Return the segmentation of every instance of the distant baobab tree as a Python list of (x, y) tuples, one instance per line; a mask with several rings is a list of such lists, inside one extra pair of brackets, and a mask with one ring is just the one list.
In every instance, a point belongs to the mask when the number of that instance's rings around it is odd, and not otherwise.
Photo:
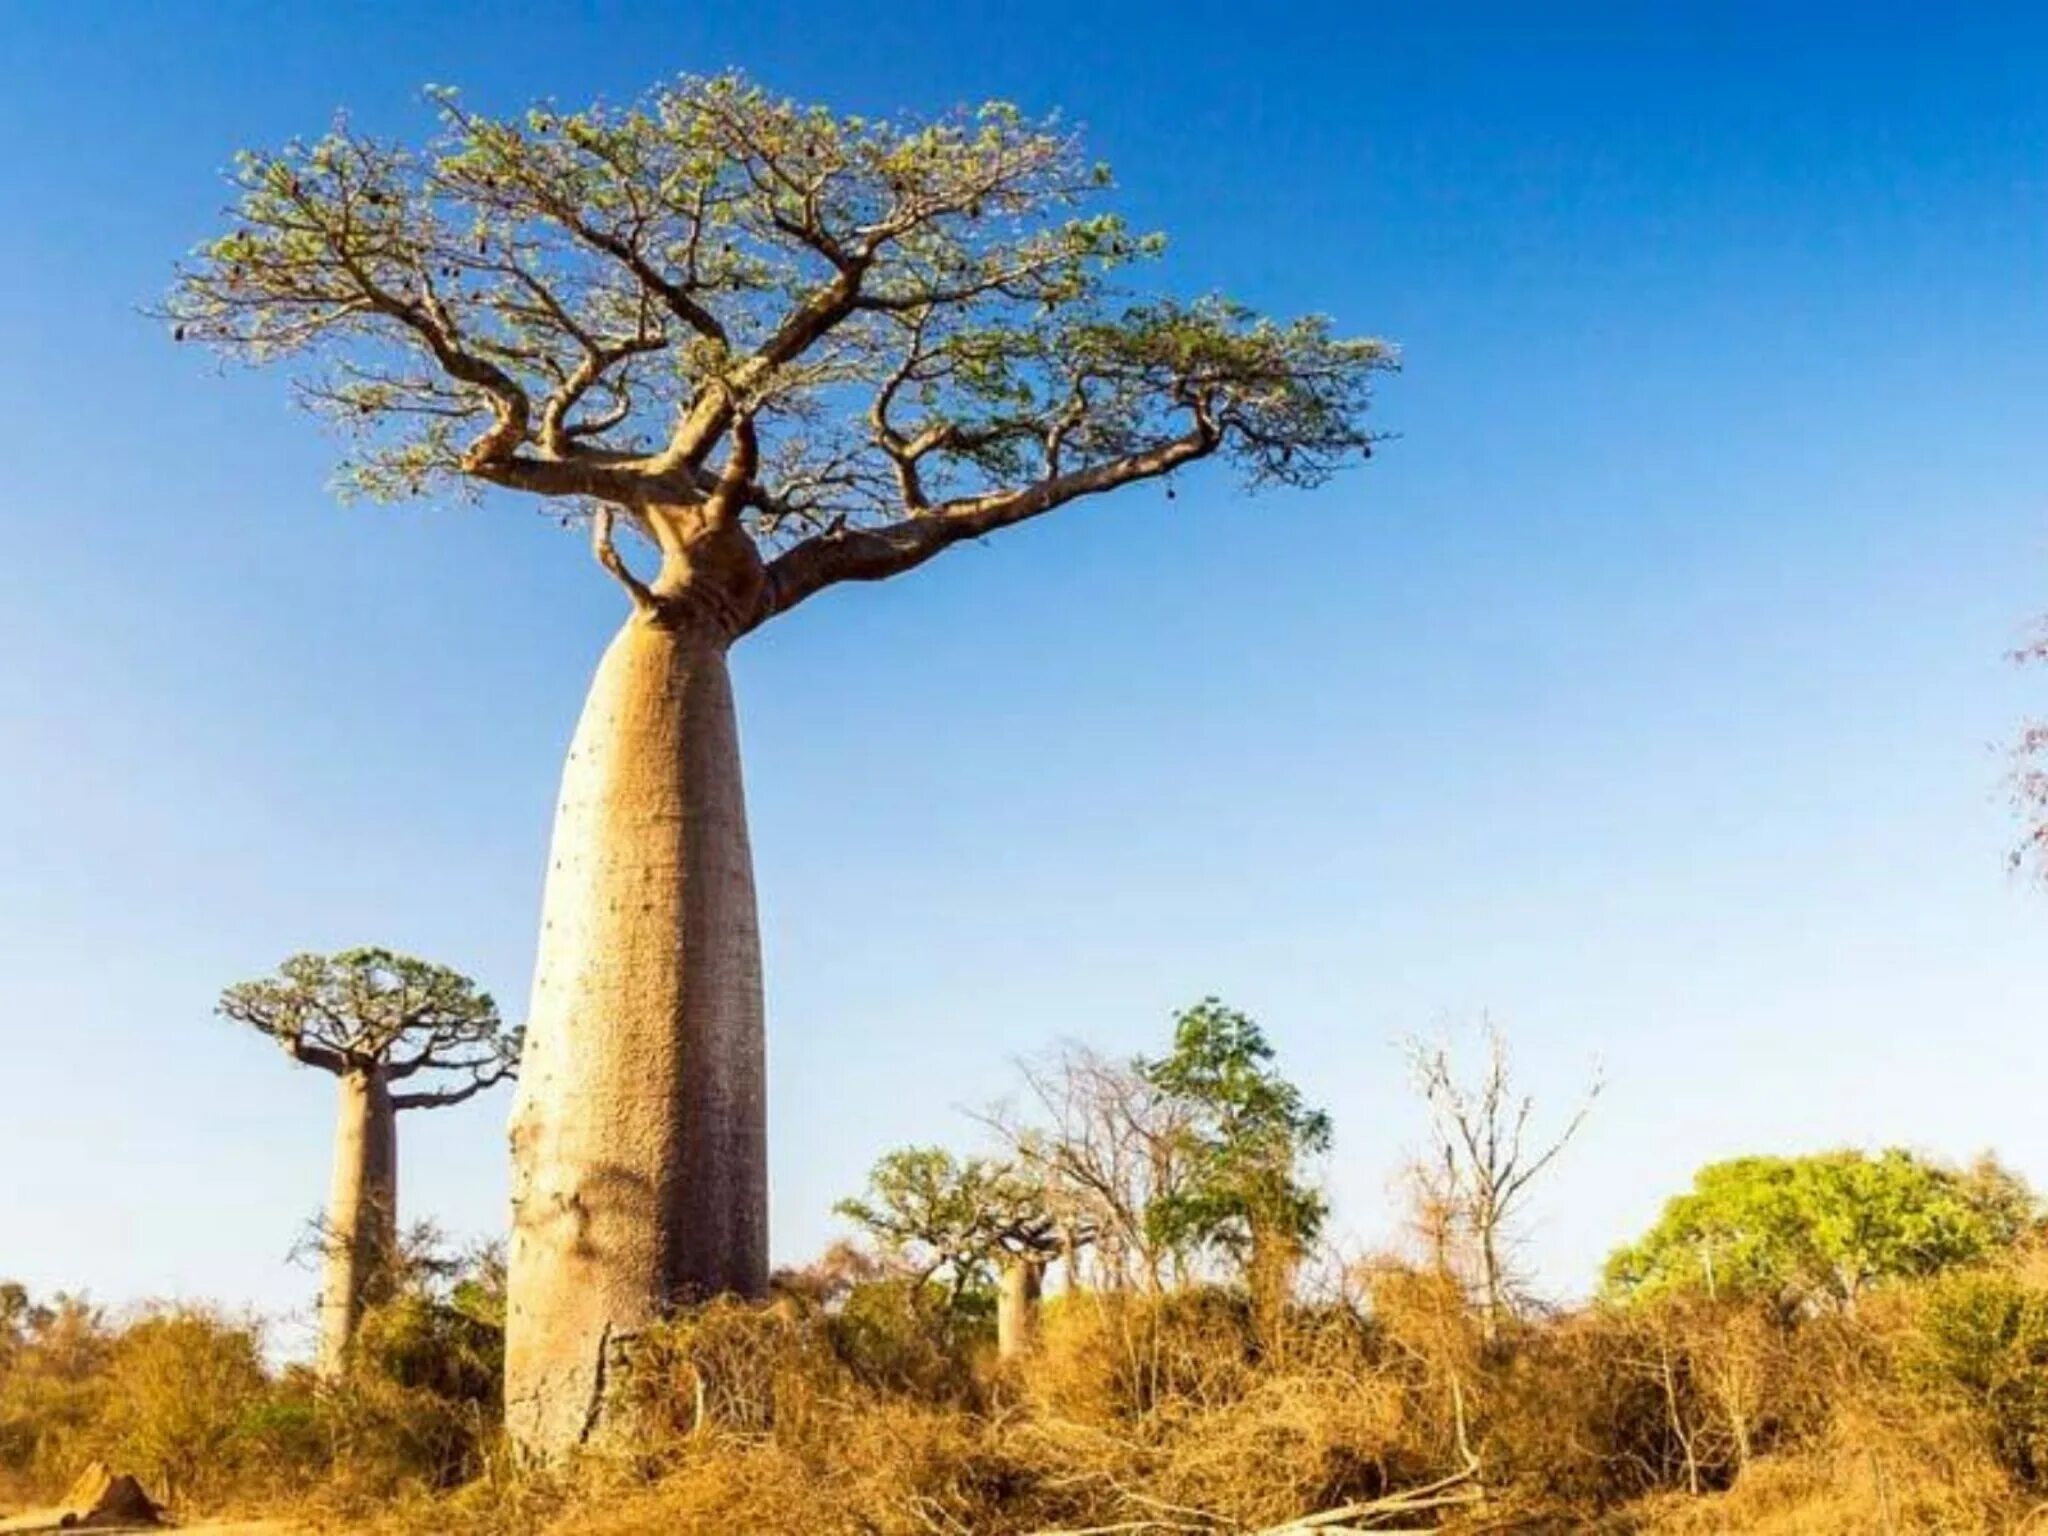
[(362, 1313), (388, 1290), (397, 1253), (397, 1112), (457, 1104), (516, 1074), (521, 1032), (504, 1027), (492, 998), (458, 972), (383, 949), (361, 948), (326, 956), (305, 953), (284, 961), (275, 977), (232, 985), (220, 997), (218, 1013), (270, 1036), (295, 1060), (338, 1077), (340, 1098), (330, 1195), (321, 1227), (323, 1258), (319, 1368), (329, 1378), (343, 1374)]
[[(227, 229), (185, 263), (164, 312), (179, 334), (247, 360), (299, 362), (301, 395), (353, 439), (344, 478), (373, 497), (504, 487), (587, 519), (594, 552), (631, 607), (599, 668), (569, 752), (555, 823), (530, 1018), (532, 1049), (514, 1112), (507, 1423), (528, 1451), (559, 1453), (599, 1428), (609, 1347), (691, 1294), (764, 1292), (768, 1276), (762, 998), (755, 897), (727, 652), (735, 641), (832, 586), (903, 575), (956, 545), (1213, 457), (1234, 463), (1246, 487), (1313, 485), (1371, 450), (1363, 420), (1371, 379), (1393, 359), (1380, 341), (1339, 339), (1320, 318), (1275, 322), (1221, 299), (1138, 298), (1116, 278), (1159, 246), (1094, 206), (1111, 184), (1068, 129), (998, 103), (921, 122), (837, 115), (728, 76), (683, 79), (628, 106), (492, 117), (439, 90), (440, 136), (417, 149), (338, 127), (319, 140), (238, 159)], [(643, 576), (614, 541), (624, 526), (657, 557)]]
[(1038, 1309), (1046, 1266), (1088, 1238), (1071, 1235), (1063, 1244), (1061, 1223), (1048, 1206), (1044, 1186), (1026, 1167), (982, 1156), (957, 1157), (941, 1147), (912, 1147), (889, 1152), (873, 1166), (864, 1195), (837, 1202), (835, 1212), (855, 1222), (889, 1254), (907, 1266), (919, 1291), (939, 1279), (950, 1306), (956, 1311), (971, 1293), (993, 1290), (999, 1359), (1016, 1360), (1032, 1350), (1039, 1331)]

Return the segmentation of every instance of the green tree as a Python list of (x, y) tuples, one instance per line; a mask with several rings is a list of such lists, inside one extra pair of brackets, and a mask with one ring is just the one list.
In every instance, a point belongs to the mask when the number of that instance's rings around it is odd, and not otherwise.
[(1328, 1151), (1332, 1136), (1328, 1114), (1307, 1106), (1299, 1089), (1273, 1067), (1275, 1052), (1253, 1019), (1211, 996), (1176, 1017), (1173, 1050), (1162, 1058), (1139, 1062), (1145, 1081), (1186, 1108), (1181, 1134), (1189, 1165), (1185, 1182), (1156, 1199), (1146, 1216), (1156, 1235), (1176, 1251), (1210, 1249), (1226, 1255), (1244, 1274), (1262, 1319), (1277, 1320), (1302, 1251), (1318, 1235), (1327, 1216), (1327, 1201), (1302, 1176), (1303, 1159)]
[[(857, 118), (782, 99), (730, 74), (662, 87), (633, 105), (491, 118), (438, 91), (441, 135), (420, 149), (349, 130), (236, 161), (229, 226), (185, 263), (165, 310), (176, 334), (251, 361), (298, 365), (301, 396), (350, 436), (344, 483), (375, 497), (506, 488), (587, 520), (597, 561), (620, 585), (630, 610), (593, 683), (559, 795), (530, 1023), (535, 1061), (515, 1109), (508, 1411), (516, 1440), (557, 1452), (589, 1435), (606, 1342), (692, 1293), (767, 1289), (765, 1086), (758, 923), (727, 654), (734, 641), (831, 587), (896, 577), (963, 543), (1213, 457), (1235, 465), (1247, 487), (1314, 485), (1371, 450), (1363, 415), (1387, 346), (1337, 337), (1321, 318), (1272, 321), (1224, 299), (1146, 298), (1120, 280), (1160, 246), (1099, 207), (1112, 184), (1067, 128), (998, 103), (924, 122)], [(655, 551), (652, 574), (635, 572), (613, 538), (623, 525)]]
[(1798, 1157), (1747, 1156), (1701, 1168), (1690, 1191), (1671, 1200), (1649, 1234), (1611, 1255), (1604, 1272), (1609, 1293), (1625, 1299), (1679, 1289), (1770, 1300), (1787, 1311), (1850, 1310), (1872, 1283), (1933, 1273), (1980, 1260), (2013, 1244), (2036, 1220), (2035, 1200), (2022, 1181), (1990, 1160), (1959, 1170), (1922, 1159), (1900, 1148), (1872, 1156), (1853, 1149)]
[(983, 1158), (960, 1158), (940, 1147), (915, 1147), (891, 1151), (878, 1160), (869, 1175), (865, 1194), (838, 1201), (834, 1211), (859, 1225), (890, 1255), (908, 1265), (919, 1285), (936, 1280), (944, 1285), (952, 1304), (988, 1293), (997, 1248), (989, 1217), (999, 1172)]
[(920, 1289), (936, 1278), (945, 1285), (949, 1310), (985, 1316), (992, 1288), (995, 1296), (999, 1355), (1009, 1359), (1027, 1351), (1036, 1332), (1036, 1309), (1045, 1268), (1060, 1249), (1064, 1229), (1048, 1208), (1043, 1189), (1015, 1164), (982, 1157), (959, 1158), (939, 1147), (894, 1150), (879, 1160), (870, 1174), (865, 1196), (840, 1201), (834, 1210), (863, 1227), (891, 1255), (909, 1264)]

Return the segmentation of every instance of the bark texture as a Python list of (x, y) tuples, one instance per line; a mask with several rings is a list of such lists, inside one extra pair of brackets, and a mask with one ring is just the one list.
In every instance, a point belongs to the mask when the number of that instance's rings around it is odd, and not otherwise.
[(331, 1380), (346, 1373), (351, 1345), (365, 1308), (381, 1298), (388, 1287), (397, 1244), (396, 1192), (397, 1188), (396, 1119), (389, 1088), (380, 1069), (358, 1068), (342, 1073), (330, 1195), (325, 1220), (319, 1371)]
[(600, 1431), (610, 1362), (624, 1340), (682, 1300), (719, 1293), (765, 1293), (767, 1208), (762, 991), (755, 899), (724, 628), (669, 612), (636, 612), (603, 657), (571, 746), (558, 804), (527, 1037), (512, 1126), (513, 1214), (508, 1296), (506, 1410), (509, 1432), (529, 1456), (555, 1458)]
[(1246, 1278), (1251, 1299), (1254, 1325), (1263, 1344), (1270, 1351), (1278, 1352), (1284, 1347), (1286, 1314), (1302, 1252), (1301, 1244), (1291, 1235), (1262, 1225), (1254, 1226)]
[(1044, 1268), (1043, 1260), (1014, 1256), (1007, 1259), (1000, 1270), (997, 1312), (998, 1357), (1005, 1362), (1020, 1359), (1035, 1350), (1039, 1335), (1040, 1305)]

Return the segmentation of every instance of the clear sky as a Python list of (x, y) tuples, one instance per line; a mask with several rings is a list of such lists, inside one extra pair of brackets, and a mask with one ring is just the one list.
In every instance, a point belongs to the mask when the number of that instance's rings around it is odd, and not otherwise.
[[(180, 254), (214, 228), (230, 151), (320, 130), (337, 106), (376, 132), (422, 132), (421, 84), (456, 83), (480, 106), (627, 97), (663, 75), (741, 65), (775, 88), (859, 111), (938, 108), (995, 95), (1070, 114), (1118, 170), (1133, 219), (1173, 235), (1167, 278), (1400, 342), (1378, 419), (1399, 441), (1325, 490), (1245, 501), (1220, 472), (1070, 510), (881, 589), (842, 590), (746, 641), (737, 661), (770, 978), (774, 1251), (799, 1260), (833, 1232), (829, 1207), (889, 1145), (972, 1135), (958, 1111), (1001, 1092), (1010, 1058), (1068, 1034), (1120, 1051), (1157, 1046), (1174, 1007), (1213, 991), (1257, 1015), (1338, 1132), (1328, 1171), (1341, 1234), (1365, 1244), (1391, 1232), (1390, 1173), (1422, 1136), (1395, 1042), (1484, 1008), (1507, 1027), (1530, 1085), (1559, 1110), (1599, 1061), (1610, 1088), (1535, 1212), (1529, 1257), (1552, 1294), (1573, 1295), (1702, 1160), (1739, 1152), (1898, 1142), (1959, 1158), (1989, 1146), (2048, 1185), (2048, 901), (2005, 877), (2000, 746), (2044, 689), (2002, 660), (2048, 592), (2048, 15), (2038, 6), (1165, 4), (272, 4), (16, 0), (0, 9), (0, 447), (0, 1273), (113, 1301), (162, 1293), (303, 1309), (311, 1280), (283, 1258), (325, 1189), (331, 1084), (209, 1015), (216, 990), (298, 949), (384, 942), (467, 968), (523, 1010), (553, 786), (584, 683), (622, 604), (580, 546), (526, 506), (339, 508), (326, 491), (331, 447), (270, 374), (219, 374), (138, 316)], [(504, 1096), (404, 1125), (405, 1203), (466, 1236), (501, 1223)]]

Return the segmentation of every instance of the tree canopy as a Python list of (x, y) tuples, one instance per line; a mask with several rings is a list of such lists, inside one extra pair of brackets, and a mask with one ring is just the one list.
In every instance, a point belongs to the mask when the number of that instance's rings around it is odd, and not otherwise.
[(1963, 1171), (1927, 1161), (1899, 1148), (1872, 1155), (1850, 1150), (1798, 1157), (1754, 1156), (1714, 1163), (1700, 1170), (1690, 1191), (1671, 1200), (1649, 1234), (1612, 1254), (1605, 1269), (1608, 1291), (1625, 1299), (1679, 1289), (1766, 1299), (1792, 1310), (1847, 1308), (1875, 1281), (1924, 1275), (1982, 1259), (2014, 1243), (2036, 1220), (2036, 1200), (2022, 1181), (1987, 1159)]
[(395, 1109), (455, 1104), (516, 1074), (523, 1032), (504, 1025), (493, 998), (460, 972), (385, 949), (357, 948), (330, 955), (301, 954), (284, 961), (274, 977), (235, 984), (221, 994), (218, 1013), (267, 1034), (296, 1061), (336, 1074), (375, 1069), (389, 1082), (417, 1078), (427, 1086), (391, 1097)]
[(920, 1282), (943, 1274), (956, 1296), (987, 1289), (993, 1268), (1008, 1258), (1046, 1259), (1057, 1249), (1057, 1233), (1036, 1185), (1016, 1168), (998, 1160), (972, 1156), (961, 1158), (940, 1147), (911, 1147), (885, 1154), (871, 1171), (865, 1196), (840, 1201), (834, 1210), (858, 1224), (892, 1254), (913, 1265)]
[(1294, 1246), (1314, 1240), (1328, 1212), (1325, 1198), (1301, 1178), (1302, 1159), (1328, 1151), (1332, 1129), (1327, 1113), (1307, 1106), (1299, 1089), (1273, 1067), (1274, 1051), (1253, 1019), (1211, 997), (1177, 1015), (1172, 1052), (1159, 1059), (1140, 1061), (1140, 1071), (1151, 1085), (1186, 1108), (1183, 1135), (1191, 1166), (1184, 1182), (1157, 1199), (1147, 1216), (1157, 1234), (1174, 1247), (1214, 1247), (1244, 1259), (1262, 1237), (1277, 1237)]
[[(303, 397), (347, 435), (344, 484), (374, 497), (503, 486), (593, 508), (598, 556), (643, 607), (706, 584), (702, 540), (744, 532), (719, 566), (728, 623), (738, 632), (833, 582), (894, 575), (956, 542), (1215, 454), (1232, 461), (1249, 483), (1313, 484), (1371, 448), (1363, 419), (1372, 375), (1394, 361), (1383, 342), (1340, 339), (1322, 317), (1276, 322), (1224, 299), (1141, 296), (1118, 278), (1161, 247), (1100, 206), (1113, 183), (1066, 126), (998, 102), (925, 121), (863, 118), (796, 103), (731, 74), (664, 85), (633, 104), (493, 117), (436, 88), (440, 133), (417, 149), (337, 125), (325, 137), (237, 158), (228, 228), (185, 262), (163, 311), (179, 335), (252, 362), (293, 362)], [(631, 574), (610, 540), (616, 512), (660, 547), (664, 569), (652, 585)]]

